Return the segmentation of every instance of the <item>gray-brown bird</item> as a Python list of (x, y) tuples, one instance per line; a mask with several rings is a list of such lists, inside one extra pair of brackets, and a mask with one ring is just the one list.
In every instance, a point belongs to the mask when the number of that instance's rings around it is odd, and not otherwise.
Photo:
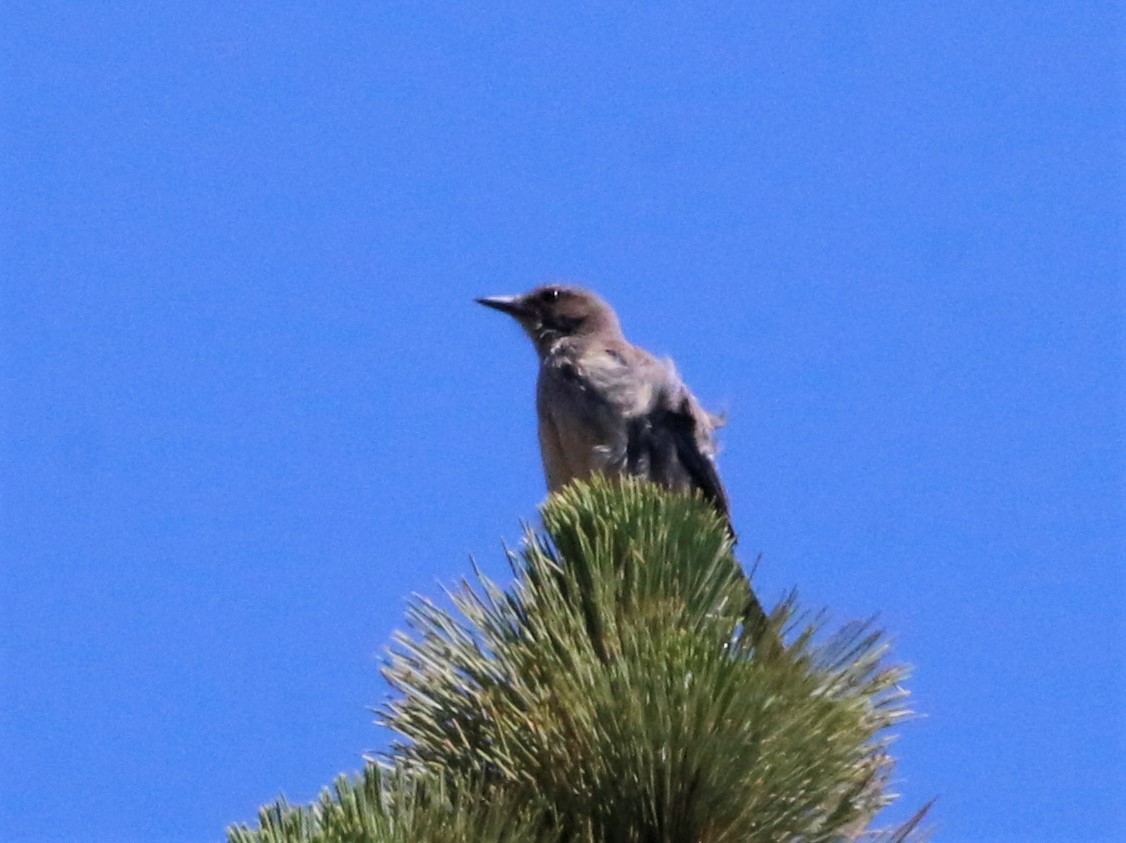
[(671, 362), (658, 358), (627, 341), (612, 308), (592, 292), (575, 286), (547, 285), (518, 296), (498, 296), (475, 299), (479, 303), (508, 314), (517, 320), (533, 342), (540, 362), (537, 389), (538, 432), (548, 491), (558, 490), (572, 480), (598, 473), (635, 475), (675, 490), (699, 490), (730, 524), (728, 500), (715, 466), (715, 417), (704, 410), (680, 378)]
[[(475, 301), (513, 316), (532, 340), (540, 361), (537, 388), (538, 431), (548, 491), (556, 491), (574, 479), (583, 479), (595, 473), (633, 475), (678, 491), (697, 490), (723, 515), (733, 538), (728, 501), (715, 465), (715, 417), (704, 410), (677, 374), (673, 365), (626, 341), (614, 310), (591, 291), (572, 286), (547, 284), (522, 295), (479, 298)], [(748, 629), (764, 655), (782, 651), (781, 640), (747, 581), (748, 601), (744, 612)]]

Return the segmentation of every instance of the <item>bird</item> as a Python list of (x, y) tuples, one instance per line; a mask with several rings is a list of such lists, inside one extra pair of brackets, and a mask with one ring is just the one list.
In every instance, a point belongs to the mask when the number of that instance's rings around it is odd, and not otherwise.
[[(574, 285), (547, 284), (520, 295), (485, 296), (474, 301), (513, 317), (530, 338), (539, 360), (536, 399), (539, 441), (548, 493), (595, 474), (638, 477), (675, 491), (699, 493), (722, 517), (733, 545), (736, 539), (728, 499), (717, 469), (715, 431), (722, 419), (706, 411), (682, 380), (671, 360), (659, 358), (626, 340), (615, 310), (594, 292)], [(747, 629), (766, 658), (774, 658), (784, 649), (781, 639), (746, 578), (747, 596), (743, 617)]]
[(548, 491), (555, 492), (571, 482), (596, 474), (636, 476), (676, 491), (696, 491), (714, 506), (734, 537), (727, 494), (717, 471), (715, 431), (721, 420), (705, 410), (680, 377), (673, 363), (628, 342), (613, 308), (592, 291), (572, 285), (547, 284), (523, 294), (476, 298), (477, 303), (513, 316), (531, 340), (540, 361), (536, 397), (539, 442)]

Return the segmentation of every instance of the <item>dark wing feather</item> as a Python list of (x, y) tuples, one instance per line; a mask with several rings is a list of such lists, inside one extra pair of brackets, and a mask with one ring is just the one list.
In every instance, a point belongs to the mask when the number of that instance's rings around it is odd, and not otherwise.
[(728, 499), (712, 458), (701, 450), (699, 424), (696, 413), (702, 411), (695, 407), (689, 396), (682, 392), (674, 401), (664, 394), (651, 412), (630, 420), (627, 432), (626, 470), (630, 474), (648, 479), (669, 488), (690, 488), (699, 490), (717, 509), (731, 529)]

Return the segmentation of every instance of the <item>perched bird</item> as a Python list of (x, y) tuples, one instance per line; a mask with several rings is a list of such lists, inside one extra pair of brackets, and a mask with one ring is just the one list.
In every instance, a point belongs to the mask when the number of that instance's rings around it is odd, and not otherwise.
[[(481, 304), (513, 316), (529, 336), (540, 360), (537, 388), (538, 431), (544, 470), (549, 492), (596, 473), (633, 475), (679, 491), (697, 490), (721, 513), (733, 538), (727, 497), (715, 465), (717, 419), (703, 409), (669, 362), (627, 342), (613, 309), (593, 292), (574, 286), (546, 285), (519, 296), (497, 296), (475, 299)], [(764, 655), (781, 652), (781, 640), (747, 581), (746, 625)]]
[(558, 490), (572, 480), (598, 473), (635, 475), (674, 490), (698, 490), (730, 524), (728, 500), (715, 466), (715, 417), (704, 410), (679, 377), (671, 361), (660, 359), (627, 341), (612, 308), (592, 292), (575, 286), (547, 285), (518, 296), (498, 296), (475, 299), (479, 303), (511, 315), (520, 324), (533, 342), (540, 362), (537, 389), (538, 434), (548, 491)]

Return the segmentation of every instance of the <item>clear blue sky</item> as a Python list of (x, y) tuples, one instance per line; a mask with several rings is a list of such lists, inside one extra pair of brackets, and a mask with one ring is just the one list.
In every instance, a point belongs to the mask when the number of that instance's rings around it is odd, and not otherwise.
[(0, 34), (0, 842), (210, 841), (280, 793), (302, 801), (386, 742), (367, 709), (385, 698), (377, 656), (401, 621), (404, 597), (468, 573), (471, 553), (492, 573), (543, 495), (532, 413), (533, 354), (515, 327), (470, 300), (559, 277), (584, 282), (615, 303), (632, 340), (674, 359), (705, 403), (730, 415), (721, 461), (745, 555), (763, 554), (759, 586), (771, 602), (791, 587), (839, 621), (878, 613), (916, 674), (911, 687), (924, 720), (904, 726), (897, 749), (904, 810), (936, 796), (939, 841), (1126, 840), (1123, 533), (1123, 18), (1112, 3), (975, 3), (825, 3), (337, 4), (4, 3)]

